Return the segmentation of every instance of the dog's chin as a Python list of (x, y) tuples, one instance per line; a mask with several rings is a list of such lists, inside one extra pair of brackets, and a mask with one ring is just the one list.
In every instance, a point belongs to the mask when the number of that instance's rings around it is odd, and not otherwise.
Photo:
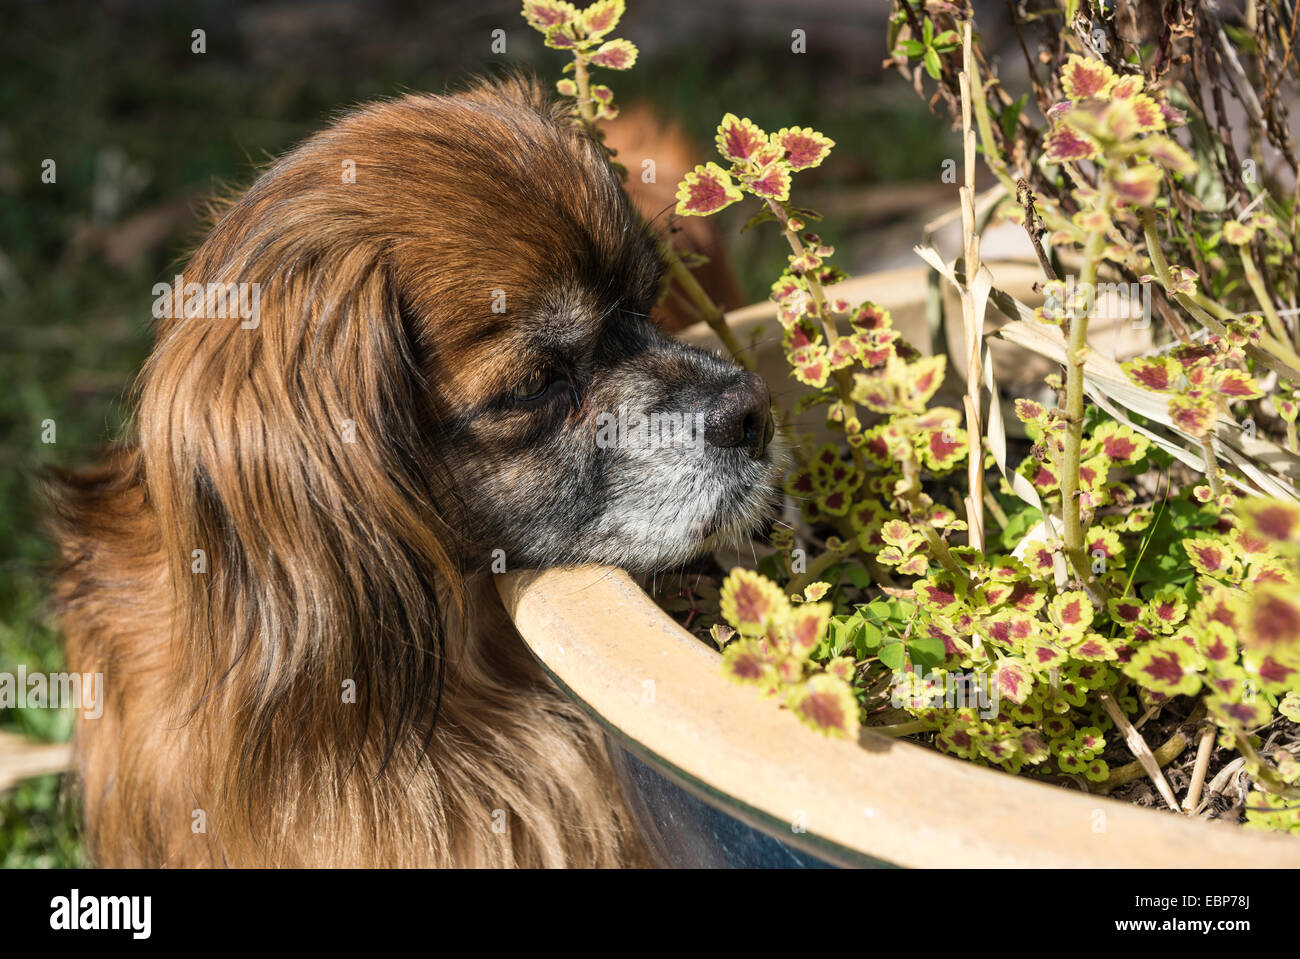
[(665, 524), (653, 548), (647, 550), (644, 543), (630, 544), (625, 554), (613, 563), (635, 574), (646, 574), (673, 568), (723, 547), (741, 548), (747, 539), (765, 527), (778, 512), (780, 505), (780, 483), (788, 458), (788, 451), (781, 438), (775, 438), (762, 459), (758, 478), (738, 483), (722, 496), (708, 517), (685, 524), (669, 522)]

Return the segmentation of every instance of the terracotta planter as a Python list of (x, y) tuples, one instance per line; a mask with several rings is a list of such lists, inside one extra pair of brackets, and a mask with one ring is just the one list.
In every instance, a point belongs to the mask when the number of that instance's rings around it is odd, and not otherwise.
[[(510, 574), (497, 579), (503, 600), (525, 641), (561, 687), (605, 726), (617, 748), (625, 789), (664, 861), (673, 864), (863, 865), (1009, 867), (1049, 866), (1196, 867), (1300, 866), (1300, 843), (1293, 838), (1188, 819), (1023, 779), (865, 731), (859, 743), (824, 739), (752, 689), (731, 684), (719, 672), (720, 655), (679, 627), (623, 571), (595, 567)], [(852, 281), (856, 298), (870, 298), (894, 310), (896, 322), (911, 335), (924, 310), (924, 271), (916, 269)], [(758, 349), (760, 366), (776, 389), (786, 381), (770, 318), (768, 347)], [(737, 313), (741, 336), (771, 313), (761, 305)], [(695, 329), (686, 337), (704, 343), (709, 334)]]

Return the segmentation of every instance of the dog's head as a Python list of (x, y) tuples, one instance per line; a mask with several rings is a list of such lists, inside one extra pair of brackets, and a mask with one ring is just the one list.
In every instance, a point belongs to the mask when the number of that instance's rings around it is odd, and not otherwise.
[[(451, 97), (413, 96), (356, 111), (283, 158), (226, 211), (177, 282), (190, 316), (174, 296), (144, 379), (140, 429), (155, 503), (166, 515), (203, 505), (216, 517), (194, 548), (239, 549), (250, 577), (286, 579), (283, 557), (308, 551), (341, 574), (356, 574), (348, 551), (366, 545), (375, 564), (424, 552), (444, 571), (486, 568), (498, 557), (512, 568), (595, 561), (644, 570), (679, 562), (712, 538), (752, 528), (770, 498), (777, 473), (768, 390), (762, 380), (717, 355), (670, 340), (648, 318), (661, 287), (663, 266), (654, 237), (628, 203), (603, 151), (527, 81), (506, 80)], [(243, 295), (244, 310), (213, 318), (213, 287)], [(159, 476), (179, 478), (181, 491), (162, 488)]]

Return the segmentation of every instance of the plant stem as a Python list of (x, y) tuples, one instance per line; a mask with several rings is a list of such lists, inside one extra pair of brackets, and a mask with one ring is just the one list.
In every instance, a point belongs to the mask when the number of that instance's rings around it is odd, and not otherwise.
[(918, 464), (914, 455), (907, 455), (902, 462), (903, 471), (906, 487), (903, 497), (908, 507), (910, 524), (921, 533), (926, 540), (930, 553), (944, 569), (958, 580), (969, 583), (969, 579), (950, 552), (947, 544), (937, 533), (929, 522), (924, 519), (916, 520), (913, 515), (922, 512), (923, 505), (920, 501), (921, 485)]
[[(839, 339), (838, 330), (824, 290), (818, 278), (811, 273), (805, 273), (803, 278), (816, 304), (820, 320), (827, 339), (828, 351)], [(796, 231), (790, 229), (789, 214), (783, 204), (768, 197), (766, 204), (777, 220), (795, 256), (804, 256), (806, 250)], [(836, 385), (838, 394), (845, 407), (845, 418), (846, 426), (849, 419), (858, 420), (856, 405), (852, 397), (852, 379), (847, 369), (839, 369), (830, 374)], [(850, 451), (856, 468), (865, 477), (869, 471), (869, 465), (860, 446), (850, 443)]]
[(932, 728), (932, 724), (927, 721), (918, 719), (912, 721), (889, 725), (873, 726), (865, 726), (864, 729), (873, 732), (892, 737), (900, 737), (926, 731)]
[(822, 553), (811, 562), (803, 573), (789, 580), (786, 585), (786, 594), (793, 594), (802, 593), (805, 587), (819, 578), (824, 572), (836, 563), (841, 561), (857, 550), (858, 546), (857, 538), (846, 541), (844, 548), (836, 550), (828, 550)]
[(986, 488), (984, 492), (984, 500), (986, 508), (991, 513), (1001, 529), (1005, 529), (1009, 523), (1009, 519), (999, 503), (991, 489)]
[(1220, 477), (1220, 469), (1217, 458), (1213, 448), (1212, 438), (1207, 436), (1200, 439), (1201, 448), (1206, 467), (1206, 473), (1210, 488), (1216, 500), (1223, 496), (1226, 490)]
[[(1135, 761), (1112, 769), (1106, 781), (1102, 783), (1099, 792), (1108, 793), (1119, 787), (1142, 778), (1148, 773), (1141, 762)], [(1153, 750), (1152, 754), (1160, 766), (1167, 765), (1183, 753), (1189, 744), (1187, 736), (1179, 729), (1165, 743)]]
[(596, 119), (590, 91), (589, 76), (586, 57), (580, 53), (575, 53), (575, 84), (577, 88), (576, 104), (581, 120), (595, 134)]
[[(1062, 495), (1063, 533), (1066, 554), (1076, 576), (1093, 599), (1104, 592), (1092, 571), (1084, 541), (1079, 489), (1084, 408), (1084, 367), (1087, 344), (1088, 310), (1081, 311), (1072, 302), (1069, 312), (1069, 326), (1066, 359), (1066, 433), (1064, 443), (1064, 457), (1060, 486)], [(1099, 260), (1105, 247), (1105, 231), (1096, 231), (1090, 235), (1085, 249), (1079, 286), (1081, 290), (1094, 291)], [(1104, 210), (1109, 204), (1108, 190), (1103, 188), (1098, 206)], [(1095, 297), (1090, 291), (1089, 301)]]
[(1243, 269), (1248, 283), (1264, 313), (1272, 335), (1280, 342), (1286, 343), (1289, 338), (1284, 325), (1273, 304), (1248, 246), (1242, 245), (1240, 249)]
[(671, 243), (665, 238), (660, 241), (661, 253), (668, 267), (671, 279), (676, 281), (690, 303), (739, 364), (747, 370), (754, 372), (754, 360), (744, 354), (744, 348), (728, 325), (722, 310), (709, 296), (680, 258)]

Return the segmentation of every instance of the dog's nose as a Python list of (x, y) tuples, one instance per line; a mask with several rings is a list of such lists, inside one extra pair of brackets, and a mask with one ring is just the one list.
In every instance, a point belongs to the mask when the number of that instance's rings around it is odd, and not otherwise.
[(774, 431), (769, 390), (764, 380), (755, 373), (745, 373), (741, 382), (726, 389), (719, 395), (705, 415), (704, 438), (716, 448), (742, 448), (752, 459), (760, 457), (771, 439)]

